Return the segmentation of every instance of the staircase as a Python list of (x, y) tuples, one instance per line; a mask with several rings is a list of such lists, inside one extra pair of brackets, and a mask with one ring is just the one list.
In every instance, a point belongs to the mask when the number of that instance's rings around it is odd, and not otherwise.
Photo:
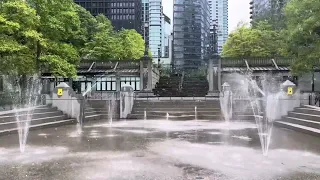
[(313, 106), (303, 106), (301, 107), (295, 108), (294, 111), (289, 112), (287, 116), (283, 117), (283, 119), (278, 121), (273, 122), (275, 125), (281, 127), (294, 130), (305, 133), (313, 135), (320, 137), (320, 108)]
[(207, 95), (209, 88), (209, 84), (206, 77), (204, 76), (195, 77), (191, 77), (185, 76), (184, 79), (182, 87), (182, 96), (185, 97), (204, 97)]
[[(152, 119), (163, 120), (167, 119), (167, 112), (169, 115), (169, 120), (193, 120), (197, 119), (202, 120), (221, 120), (221, 114), (219, 100), (207, 100), (203, 101), (185, 100), (177, 100), (175, 101), (167, 100), (147, 101), (141, 100), (136, 100), (131, 114), (128, 117), (128, 119), (144, 119), (144, 114), (146, 110), (147, 119), (149, 120)], [(198, 109), (195, 111), (195, 107)]]
[[(97, 120), (108, 119), (109, 115), (109, 101), (107, 100), (88, 100), (85, 110), (85, 121)], [(113, 119), (118, 119), (120, 118), (119, 103), (116, 103), (115, 107), (113, 107), (114, 112), (113, 113)]]
[(163, 97), (179, 97), (180, 95), (180, 87), (179, 87), (181, 79), (181, 76), (177, 75), (171, 75), (170, 77), (162, 76), (153, 91), (156, 96)]
[[(56, 108), (48, 106), (39, 106), (41, 107), (36, 107), (33, 112), (32, 119), (30, 123), (30, 129), (35, 129), (40, 128), (51, 127), (60, 126), (68, 124), (72, 124), (76, 123), (76, 119), (71, 119), (69, 118)], [(0, 115), (0, 134), (16, 133), (17, 131), (16, 117), (19, 117), (20, 121), (21, 122), (25, 122), (27, 119), (26, 114), (29, 112), (25, 109), (21, 109), (23, 110), (18, 110), (18, 112), (17, 113), (13, 111), (2, 112)]]

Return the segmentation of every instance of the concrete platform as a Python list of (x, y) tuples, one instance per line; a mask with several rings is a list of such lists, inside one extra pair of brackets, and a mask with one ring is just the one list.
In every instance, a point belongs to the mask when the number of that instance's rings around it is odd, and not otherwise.
[(320, 179), (320, 138), (290, 130), (274, 127), (268, 156), (262, 155), (258, 133), (254, 123), (244, 122), (232, 122), (228, 124), (223, 122), (201, 121), (170, 121), (162, 120), (154, 121), (150, 120), (126, 121), (115, 122), (111, 125), (107, 120), (87, 122), (82, 129), (76, 125), (68, 125), (30, 131), (27, 143), (26, 152), (22, 154), (19, 151), (17, 134), (11, 134), (0, 137), (0, 179), (11, 180), (74, 180), (86, 180), (90, 179), (97, 180), (130, 180), (134, 179), (145, 180), (192, 180), (196, 179), (219, 180), (315, 180)]

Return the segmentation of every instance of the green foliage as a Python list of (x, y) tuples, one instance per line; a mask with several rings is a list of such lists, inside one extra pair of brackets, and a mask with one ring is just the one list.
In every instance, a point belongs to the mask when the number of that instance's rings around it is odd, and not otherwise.
[(85, 46), (81, 51), (84, 56), (84, 58), (88, 59), (92, 59), (101, 61), (114, 60), (135, 60), (139, 59), (144, 56), (144, 49), (145, 51), (144, 41), (141, 35), (134, 30), (126, 30), (124, 29), (119, 32), (115, 32), (110, 21), (103, 15), (99, 15), (96, 17), (97, 23), (97, 30), (93, 37), (92, 41), (88, 42)]
[(13, 72), (16, 72), (20, 74), (27, 74), (35, 72), (35, 67), (36, 63), (35, 58), (35, 46), (38, 41), (42, 41), (42, 37), (41, 33), (37, 32), (36, 29), (39, 25), (40, 21), (40, 17), (36, 15), (36, 11), (28, 6), (25, 2), (16, 0), (10, 0), (2, 3), (0, 7), (0, 68), (1, 66), (0, 72), (5, 74), (9, 74)]
[(134, 30), (128, 30), (124, 29), (120, 31), (119, 35), (121, 44), (123, 51), (122, 55), (122, 59), (126, 59), (137, 60), (144, 56), (145, 48), (145, 43), (141, 35)]
[(65, 77), (69, 77), (76, 76), (76, 67), (80, 60), (80, 57), (76, 48), (72, 43), (78, 40), (78, 35), (80, 31), (80, 19), (77, 11), (77, 7), (72, 0), (57, 0), (53, 1), (41, 0), (29, 0), (30, 5), (35, 9), (37, 13), (40, 17), (40, 24), (37, 30), (43, 35), (44, 41), (43, 43), (37, 43), (37, 60), (46, 65), (45, 68), (49, 68), (49, 69), (55, 76), (60, 75)]
[(72, 77), (76, 75), (76, 70), (81, 58), (87, 58), (104, 61), (105, 60), (118, 60), (129, 59), (133, 60), (140, 59), (144, 54), (144, 42), (140, 34), (133, 30), (122, 30), (119, 32), (115, 32), (111, 23), (104, 15), (93, 16), (83, 8), (72, 1), (74, 0), (56, 0), (52, 1), (44, 0), (29, 0), (25, 1), (17, 0), (2, 0), (0, 7), (0, 74), (9, 74), (28, 75), (41, 72), (50, 72), (56, 76)]
[(287, 20), (288, 32), (288, 50), (289, 54), (295, 58), (295, 62), (292, 67), (294, 73), (299, 74), (307, 73), (314, 70), (315, 67), (319, 67), (320, 63), (319, 58), (320, 60), (320, 10), (320, 1), (316, 0), (290, 0), (285, 9), (285, 15)]
[(281, 56), (286, 53), (280, 45), (284, 43), (283, 39), (281, 35), (282, 33), (279, 31), (272, 30), (272, 26), (265, 21), (261, 21), (263, 22), (259, 22), (255, 28), (250, 27), (246, 27), (245, 25), (241, 26), (229, 35), (229, 38), (223, 48), (222, 56), (227, 57), (240, 57), (244, 58), (253, 57), (270, 57)]

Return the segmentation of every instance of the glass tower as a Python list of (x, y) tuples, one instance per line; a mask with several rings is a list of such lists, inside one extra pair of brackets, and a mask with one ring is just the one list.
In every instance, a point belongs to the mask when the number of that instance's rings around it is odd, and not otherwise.
[(75, 0), (73, 1), (88, 10), (91, 14), (95, 16), (99, 14), (103, 14), (111, 21), (113, 25), (116, 30), (121, 30), (122, 28), (129, 29), (135, 29), (137, 32), (142, 33), (141, 14), (141, 0)]
[(209, 41), (210, 25), (209, 5), (207, 0), (174, 0), (173, 30), (173, 65), (177, 68), (196, 68), (201, 65), (206, 58), (210, 40)]
[(212, 31), (213, 32), (214, 27), (212, 26), (215, 26), (217, 35), (217, 48), (219, 55), (222, 51), (222, 49), (224, 44), (227, 40), (228, 36), (228, 0), (209, 0), (210, 14), (210, 28)]

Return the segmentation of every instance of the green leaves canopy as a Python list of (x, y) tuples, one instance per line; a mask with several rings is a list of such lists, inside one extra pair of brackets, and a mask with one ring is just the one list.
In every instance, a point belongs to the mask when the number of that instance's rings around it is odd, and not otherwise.
[(263, 20), (262, 22), (259, 22), (255, 28), (243, 26), (238, 27), (235, 31), (230, 34), (228, 39), (226, 43), (223, 48), (222, 56), (227, 57), (240, 57), (244, 58), (253, 57), (268, 57), (281, 56), (285, 54), (285, 52), (283, 49), (284, 45), (282, 37), (281, 32), (272, 30), (272, 26)]
[(141, 35), (134, 30), (129, 30), (123, 29), (119, 32), (114, 31), (110, 21), (103, 15), (99, 15), (96, 17), (97, 23), (97, 32), (93, 36), (93, 41), (86, 43), (85, 48), (82, 49), (82, 53), (85, 59), (92, 59), (101, 61), (112, 60), (137, 60), (143, 57), (145, 49), (145, 44), (143, 39)]
[(320, 18), (319, 20), (320, 14), (320, 1), (316, 0), (290, 0), (287, 5), (284, 12), (287, 20), (288, 32), (288, 50), (290, 54), (295, 58), (295, 62), (292, 66), (294, 73), (299, 74), (306, 73), (314, 70), (314, 68), (320, 66)]
[(71, 0), (29, 0), (25, 1), (17, 0), (2, 0), (0, 8), (0, 74), (8, 74), (12, 73), (21, 75), (25, 75), (43, 72), (50, 72), (56, 76), (71, 77), (76, 76), (76, 69), (80, 61), (81, 57), (97, 60), (118, 60), (127, 59), (131, 60), (140, 59), (144, 54), (144, 42), (140, 34), (133, 30), (122, 30), (119, 32), (114, 31), (111, 22), (103, 15), (93, 16), (83, 8), (75, 3)]

